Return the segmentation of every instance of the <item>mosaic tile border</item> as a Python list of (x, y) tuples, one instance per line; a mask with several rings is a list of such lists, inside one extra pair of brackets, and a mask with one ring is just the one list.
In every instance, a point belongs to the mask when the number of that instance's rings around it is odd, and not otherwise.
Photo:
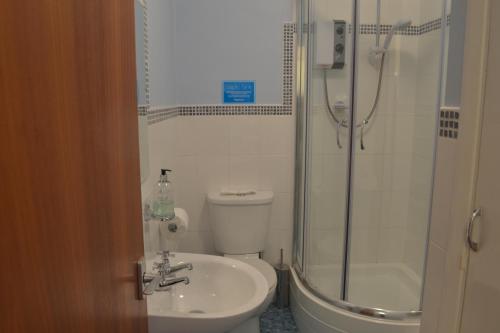
[(282, 76), (282, 104), (267, 104), (235, 105), (214, 104), (204, 105), (182, 105), (171, 107), (161, 108), (147, 112), (148, 120), (148, 124), (153, 124), (178, 116), (226, 116), (249, 115), (267, 115), (272, 116), (292, 115), (295, 66), (294, 60), (295, 54), (295, 41), (296, 23), (285, 23), (283, 29)]
[(138, 108), (138, 115), (141, 116), (147, 116), (148, 114), (148, 106), (146, 105), (139, 105)]
[(291, 115), (292, 113), (291, 106), (269, 104), (269, 105), (264, 104), (256, 105), (220, 105), (194, 105), (180, 106), (180, 116), (225, 116), (248, 115)]
[[(360, 34), (363, 35), (373, 35), (377, 33), (377, 25), (375, 24), (361, 24), (360, 27)], [(398, 31), (397, 34), (402, 35), (416, 35), (414, 36), (420, 35), (420, 26), (412, 26), (414, 25), (410, 26), (406, 29), (401, 31)], [(381, 26), (380, 24), (380, 33), (383, 34), (388, 34), (392, 27), (392, 25), (386, 25), (382, 24)]]
[(150, 82), (149, 59), (149, 48), (148, 25), (148, 5), (147, 0), (143, 0), (143, 22), (144, 54), (144, 69), (145, 101), (148, 106), (150, 102)]
[(460, 109), (455, 107), (442, 107), (440, 111), (439, 134), (440, 137), (451, 139), (458, 139), (459, 133), (460, 123), (459, 125), (460, 117)]
[(291, 113), (293, 104), (293, 96), (295, 69), (294, 54), (295, 56), (295, 43), (296, 23), (287, 23), (284, 25), (283, 38), (283, 46), (282, 73), (283, 81), (282, 85), (283, 93), (282, 102), (285, 109)]
[[(396, 33), (397, 35), (418, 36), (437, 30), (441, 29), (442, 25), (442, 19), (438, 18), (424, 23), (420, 25), (410, 25), (407, 29), (400, 31)], [(360, 24), (360, 35), (371, 35), (377, 33), (377, 24)], [(392, 27), (392, 25), (381, 25), (381, 34), (388, 34)], [(451, 21), (450, 15), (446, 19), (446, 24), (449, 25)]]
[(158, 108), (153, 109), (149, 109), (147, 113), (148, 125), (150, 125), (155, 124), (168, 119), (179, 116), (180, 112), (180, 107), (176, 106), (172, 107)]

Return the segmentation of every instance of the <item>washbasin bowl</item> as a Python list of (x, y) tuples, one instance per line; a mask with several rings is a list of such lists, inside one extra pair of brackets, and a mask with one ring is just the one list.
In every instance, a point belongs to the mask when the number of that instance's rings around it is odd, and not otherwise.
[[(157, 292), (147, 297), (149, 326), (149, 333), (223, 333), (231, 330), (256, 314), (259, 308), (265, 301), (268, 291), (267, 281), (262, 274), (253, 267), (245, 263), (230, 258), (207, 255), (179, 253), (174, 253), (175, 257), (170, 260), (172, 264), (187, 262), (192, 263), (193, 271), (180, 271), (176, 273), (177, 277), (188, 276), (191, 282), (187, 285), (181, 284), (173, 286), (169, 291)], [(160, 261), (159, 257), (151, 261)], [(148, 267), (151, 267), (152, 262), (148, 262)]]

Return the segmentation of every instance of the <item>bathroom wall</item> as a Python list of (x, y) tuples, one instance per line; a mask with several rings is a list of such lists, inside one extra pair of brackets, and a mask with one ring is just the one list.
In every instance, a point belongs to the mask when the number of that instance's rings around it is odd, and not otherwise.
[(283, 24), (292, 20), (291, 11), (291, 0), (254, 0), (250, 1), (238, 0), (177, 0), (175, 7), (177, 17), (175, 50), (176, 54), (176, 103), (181, 104), (221, 104), (221, 84), (223, 80), (255, 80), (257, 84), (257, 104), (280, 104), (282, 91), (282, 64)]
[[(401, 1), (383, 0), (381, 24), (389, 25), (401, 19), (411, 19), (414, 33), (396, 36), (387, 55), (379, 107), (365, 133), (365, 151), (360, 150), (360, 130), (356, 133), (353, 186), (351, 264), (379, 263), (403, 263), (409, 272), (421, 277), (424, 260), (432, 178), (433, 143), (437, 113), (438, 80), (440, 53), (440, 30), (434, 25), (423, 25), (441, 18), (441, 1)], [(340, 140), (344, 147), (339, 149), (336, 143), (336, 124), (329, 119), (326, 109), (321, 70), (315, 70), (313, 74), (313, 100), (314, 106), (312, 156), (312, 208), (311, 229), (312, 237), (311, 262), (318, 264), (341, 264), (346, 202), (347, 140), (345, 131), (341, 132)], [(370, 111), (376, 93), (378, 69), (368, 62), (368, 52), (375, 42), (374, 29), (367, 25), (376, 23), (376, 1), (360, 1), (361, 29), (358, 48), (357, 116), (359, 121)], [(319, 19), (344, 19), (351, 23), (352, 2), (348, 0), (327, 1), (318, 0), (315, 2)], [(334, 104), (336, 100), (344, 100), (350, 89), (349, 68), (341, 71), (328, 71), (330, 103)]]
[(171, 106), (176, 104), (175, 95), (176, 90), (175, 79), (175, 70), (177, 65), (174, 60), (175, 58), (175, 50), (174, 45), (176, 28), (175, 25), (177, 18), (174, 11), (174, 6), (175, 0), (148, 0), (147, 3), (148, 8), (147, 13), (149, 61), (150, 73), (149, 71), (150, 83), (150, 103), (152, 107), (158, 107)]
[[(186, 209), (190, 217), (189, 231), (180, 244), (180, 250), (201, 253), (215, 253), (209, 221), (206, 193), (231, 188), (250, 188), (260, 190), (271, 190), (275, 192), (270, 230), (264, 258), (273, 264), (278, 261), (280, 248), (284, 248), (286, 262), (291, 262), (292, 235), (293, 183), (295, 120), (292, 110), (289, 66), (294, 59), (284, 59), (290, 56), (290, 27), (284, 25), (292, 21), (292, 0), (273, 1), (213, 0), (173, 0), (168, 3), (149, 1), (149, 12), (156, 11), (149, 17), (150, 45), (150, 58), (151, 85), (156, 87), (151, 91), (152, 109), (150, 113), (149, 142), (151, 177), (143, 185), (143, 199), (154, 186), (161, 167), (172, 167), (176, 194), (176, 205)], [(256, 106), (228, 107), (221, 104), (221, 80), (256, 80)], [(149, 251), (154, 252), (159, 246), (157, 226), (154, 222), (144, 224)]]
[(138, 105), (143, 105), (147, 104), (146, 91), (146, 84), (145, 80), (146, 76), (146, 72), (145, 65), (146, 55), (144, 51), (145, 43), (145, 13), (144, 15), (145, 10), (138, 0), (134, 0), (135, 12), (135, 30), (136, 46), (136, 50), (135, 57), (136, 55), (137, 85), (137, 95)]

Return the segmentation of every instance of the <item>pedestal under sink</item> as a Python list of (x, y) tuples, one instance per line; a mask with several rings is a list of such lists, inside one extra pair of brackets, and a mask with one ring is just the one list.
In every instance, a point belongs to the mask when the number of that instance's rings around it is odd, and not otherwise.
[(222, 333), (230, 331), (256, 314), (265, 301), (269, 289), (267, 281), (261, 273), (248, 264), (229, 258), (207, 255), (177, 253), (170, 261), (174, 264), (185, 262), (193, 263), (193, 271), (179, 271), (176, 276), (187, 276), (191, 280), (188, 285), (180, 284), (172, 287), (170, 291), (157, 292), (147, 298), (148, 305), (149, 333)]

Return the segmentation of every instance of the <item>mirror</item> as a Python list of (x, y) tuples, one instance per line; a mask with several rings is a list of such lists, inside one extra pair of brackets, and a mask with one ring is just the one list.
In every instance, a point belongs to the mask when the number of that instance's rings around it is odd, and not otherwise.
[(149, 106), (148, 66), (147, 51), (147, 11), (146, 0), (135, 0), (134, 4), (135, 8), (135, 38), (136, 46), (137, 96), (138, 106), (137, 106), (139, 121), (139, 139), (140, 153), (141, 175), (141, 183), (145, 182), (149, 174), (149, 158), (148, 135), (148, 121), (147, 117)]

